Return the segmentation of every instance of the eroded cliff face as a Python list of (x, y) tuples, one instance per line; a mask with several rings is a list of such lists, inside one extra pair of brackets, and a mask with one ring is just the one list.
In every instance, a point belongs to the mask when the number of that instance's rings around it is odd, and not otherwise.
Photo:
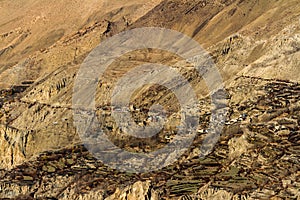
[[(29, 1), (19, 8), (22, 3), (4, 1), (0, 2), (0, 8), (27, 10), (31, 10), (26, 18), (21, 13), (14, 17), (6, 13), (0, 24), (0, 80), (1, 84), (0, 109), (0, 171), (0, 198), (111, 199), (270, 199), (300, 198), (299, 165), (300, 88), (299, 84), (300, 14), (300, 8), (297, 1), (181, 1), (114, 2), (110, 3), (90, 0), (77, 2), (67, 1), (52, 3)], [(175, 96), (165, 88), (148, 85), (136, 92), (132, 98), (135, 107), (131, 110), (136, 123), (142, 126), (147, 125), (147, 109), (154, 103), (170, 105), (167, 123), (164, 130), (156, 137), (145, 140), (134, 139), (123, 135), (110, 114), (110, 96), (116, 81), (130, 69), (143, 63), (156, 62), (173, 66), (189, 80), (197, 93), (200, 110), (198, 133), (192, 146), (176, 163), (156, 172), (141, 174), (122, 173), (111, 169), (95, 158), (85, 148), (75, 129), (73, 120), (72, 97), (74, 81), (80, 65), (89, 53), (102, 41), (122, 31), (145, 26), (156, 26), (178, 30), (194, 38), (210, 52), (222, 76), (227, 93), (229, 114), (222, 134), (213, 152), (203, 159), (199, 159), (200, 147), (205, 136), (211, 114), (211, 106), (204, 80), (196, 74), (187, 63), (175, 64), (183, 59), (167, 52), (146, 49), (127, 54), (115, 61), (98, 85), (96, 98), (97, 116), (104, 120), (103, 127), (114, 143), (127, 150), (135, 152), (148, 152), (164, 146), (174, 137), (179, 106)], [(105, 4), (106, 11), (101, 10)]]

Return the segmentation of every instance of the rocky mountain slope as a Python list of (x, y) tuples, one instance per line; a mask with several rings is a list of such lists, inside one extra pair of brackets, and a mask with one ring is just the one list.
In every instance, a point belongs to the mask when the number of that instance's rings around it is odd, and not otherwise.
[[(297, 0), (233, 0), (229, 1), (217, 0), (212, 1), (196, 0), (115, 1), (111, 2), (94, 0), (49, 2), (29, 0), (8, 1), (2, 0), (0, 4), (1, 13), (0, 24), (0, 175), (0, 198), (17, 199), (300, 199), (299, 147), (300, 105), (300, 78), (300, 6)], [(213, 152), (203, 159), (198, 158), (200, 147), (205, 136), (211, 114), (211, 103), (204, 80), (196, 75), (187, 65), (175, 66), (191, 82), (197, 94), (200, 110), (198, 134), (189, 150), (175, 163), (158, 171), (140, 174), (121, 172), (112, 169), (93, 157), (84, 146), (73, 124), (72, 96), (74, 80), (81, 64), (88, 54), (102, 41), (124, 30), (150, 26), (167, 28), (179, 31), (195, 39), (210, 53), (223, 78), (228, 100), (228, 115), (223, 132)], [(148, 152), (163, 146), (172, 140), (176, 131), (170, 122), (157, 137), (144, 140), (123, 136), (110, 114), (108, 98), (115, 83), (125, 72), (137, 65), (149, 62), (157, 62), (172, 66), (182, 59), (167, 52), (145, 49), (126, 54), (114, 62), (99, 85), (96, 99), (99, 117), (104, 119), (104, 128), (114, 143), (128, 151), (139, 152)], [(132, 100), (136, 108), (148, 108), (155, 103), (172, 106), (168, 108), (168, 112), (178, 112), (178, 102), (172, 93), (164, 88), (150, 85), (136, 92)], [(147, 109), (133, 109), (133, 117), (137, 123), (146, 124)], [(167, 119), (172, 122), (174, 116), (170, 114)]]

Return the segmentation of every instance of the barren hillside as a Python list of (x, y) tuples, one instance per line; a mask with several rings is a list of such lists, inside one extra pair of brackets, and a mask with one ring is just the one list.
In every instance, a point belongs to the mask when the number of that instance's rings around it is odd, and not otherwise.
[[(300, 5), (298, 0), (158, 0), (147, 1), (143, 0), (119, 1), (95, 0), (73, 1), (1, 0), (0, 6), (0, 198), (17, 199), (202, 199), (300, 199), (300, 140), (300, 77)], [(166, 109), (166, 125), (157, 135), (146, 139), (137, 138), (124, 134), (112, 116), (110, 98), (118, 79), (137, 66), (147, 63), (158, 63), (171, 66), (188, 80), (196, 94), (199, 119), (196, 135), (192, 144), (176, 162), (156, 171), (141, 173), (122, 172), (107, 166), (93, 155), (84, 144), (74, 124), (74, 112), (72, 97), (78, 71), (91, 51), (106, 40), (123, 31), (145, 27), (159, 27), (178, 31), (194, 39), (209, 53), (222, 77), (227, 104), (220, 107), (215, 108), (209, 95), (219, 95), (210, 93), (208, 85), (182, 57), (163, 50), (147, 48), (127, 53), (112, 62), (98, 84), (95, 98), (96, 116), (103, 121), (101, 127), (115, 145), (130, 152), (139, 153), (148, 153), (161, 148), (172, 141), (178, 132), (180, 102), (169, 88), (149, 84), (132, 93), (130, 110), (131, 116), (139, 127), (147, 127), (151, 106), (159, 104)], [(226, 110), (227, 115), (221, 135), (211, 153), (203, 158), (199, 158), (202, 144), (208, 134), (211, 117), (216, 110)], [(138, 161), (122, 158), (124, 162), (133, 163)], [(126, 83), (134, 84), (134, 78)], [(162, 160), (158, 165), (165, 165)]]

